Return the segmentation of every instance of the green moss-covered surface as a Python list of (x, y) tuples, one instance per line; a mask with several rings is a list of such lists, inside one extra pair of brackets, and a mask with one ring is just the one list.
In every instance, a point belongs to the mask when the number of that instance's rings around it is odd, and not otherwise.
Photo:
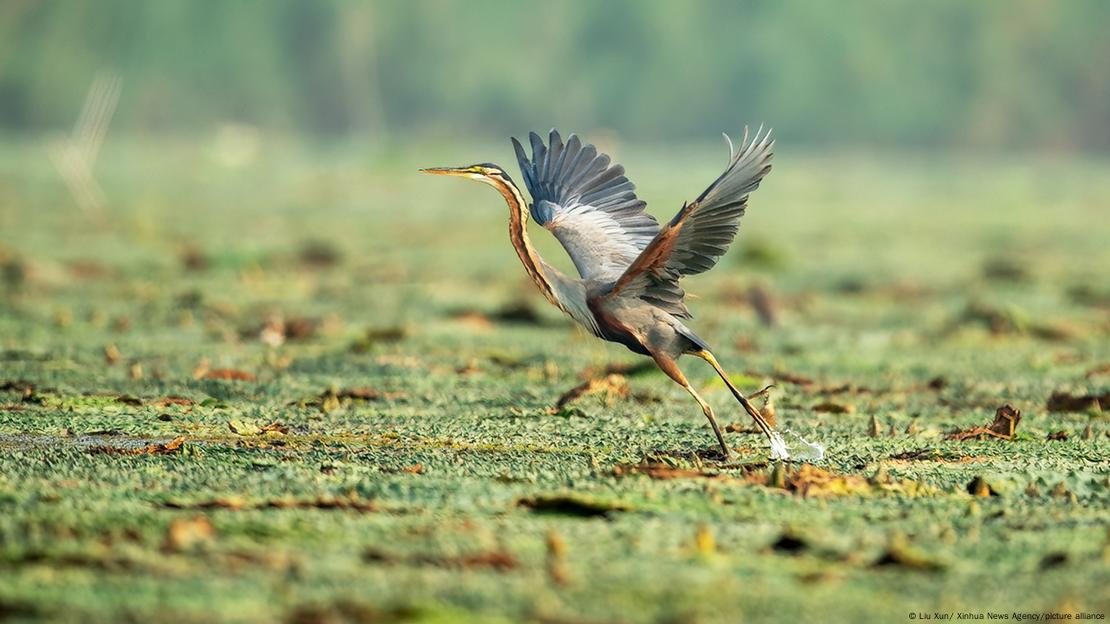
[[(99, 621), (423, 621), (676, 622), (841, 620), (906, 622), (909, 611), (1110, 612), (1110, 424), (1103, 413), (1110, 387), (1110, 226), (1106, 162), (796, 156), (781, 146), (775, 170), (751, 203), (738, 242), (716, 270), (687, 283), (696, 328), (747, 391), (771, 383), (779, 426), (827, 446), (827, 458), (815, 465), (768, 465), (768, 449), (708, 367), (696, 360), (682, 364), (727, 425), (737, 457), (722, 465), (701, 412), (685, 392), (622, 348), (587, 337), (532, 291), (505, 237), (505, 207), (488, 187), (415, 175), (415, 167), (509, 158), (503, 145), (470, 155), (435, 148), (367, 159), (353, 150), (311, 154), (277, 144), (247, 166), (225, 168), (205, 144), (115, 146), (100, 173), (110, 205), (98, 215), (77, 210), (32, 145), (4, 149), (0, 166), (0, 618)], [(618, 150), (653, 214), (666, 218), (718, 173), (721, 149), (666, 153)], [(952, 439), (951, 432), (989, 425), (1007, 402), (1022, 413), (1015, 437)], [(615, 370), (623, 376), (555, 411), (562, 393)], [(776, 325), (762, 324), (748, 293), (757, 285), (771, 295)], [(545, 256), (556, 258), (559, 248), (537, 231)]]

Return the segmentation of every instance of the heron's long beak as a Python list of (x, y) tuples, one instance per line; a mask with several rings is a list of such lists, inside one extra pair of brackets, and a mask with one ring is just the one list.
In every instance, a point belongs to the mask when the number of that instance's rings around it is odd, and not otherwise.
[(427, 168), (419, 169), (419, 172), (436, 175), (447, 175), (462, 176), (470, 173), (469, 168), (461, 167), (456, 168), (448, 167), (439, 167), (435, 168)]

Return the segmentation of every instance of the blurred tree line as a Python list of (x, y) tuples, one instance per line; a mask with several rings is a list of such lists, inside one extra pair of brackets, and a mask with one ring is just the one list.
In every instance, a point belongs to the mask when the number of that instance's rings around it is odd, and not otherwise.
[(726, 1), (607, 0), (603, 1), (385, 0), (374, 2), (331, 0), (218, 1), (214, 0), (109, 0), (83, 1), (3, 0), (0, 4), (0, 129), (11, 133), (63, 129), (74, 120), (93, 75), (104, 67), (121, 73), (124, 87), (114, 131), (187, 134), (225, 121), (257, 125), (269, 131), (401, 141), (408, 136), (502, 135), (535, 127), (606, 128), (645, 140), (705, 139), (748, 122), (772, 124), (784, 138), (812, 143), (1032, 147), (1060, 150), (1110, 148), (1110, 2), (1099, 0), (877, 0), (842, 2), (799, 0)]

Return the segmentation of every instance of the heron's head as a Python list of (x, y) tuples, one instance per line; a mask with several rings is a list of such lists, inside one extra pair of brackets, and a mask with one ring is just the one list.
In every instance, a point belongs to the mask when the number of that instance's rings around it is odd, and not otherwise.
[(452, 167), (430, 168), (420, 169), (421, 172), (430, 174), (463, 177), (495, 185), (499, 182), (511, 183), (511, 177), (499, 166), (492, 163), (482, 163), (463, 167)]

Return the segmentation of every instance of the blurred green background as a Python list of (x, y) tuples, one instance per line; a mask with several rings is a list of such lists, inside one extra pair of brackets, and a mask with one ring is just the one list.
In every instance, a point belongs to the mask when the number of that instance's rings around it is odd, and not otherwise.
[(270, 132), (397, 144), (416, 136), (442, 138), (498, 137), (535, 128), (607, 129), (622, 137), (646, 141), (713, 137), (746, 123), (768, 123), (791, 144), (979, 147), (1069, 151), (1110, 149), (1110, 38), (1105, 36), (1110, 4), (1096, 0), (1049, 2), (1041, 0), (812, 2), (803, 0), (740, 2), (720, 1), (498, 2), (486, 0), (257, 2), (104, 0), (96, 2), (5, 0), (0, 6), (0, 128), (9, 133), (65, 129), (73, 122), (92, 76), (106, 67), (122, 74), (124, 87), (114, 132), (190, 134), (227, 122), (249, 124)]

